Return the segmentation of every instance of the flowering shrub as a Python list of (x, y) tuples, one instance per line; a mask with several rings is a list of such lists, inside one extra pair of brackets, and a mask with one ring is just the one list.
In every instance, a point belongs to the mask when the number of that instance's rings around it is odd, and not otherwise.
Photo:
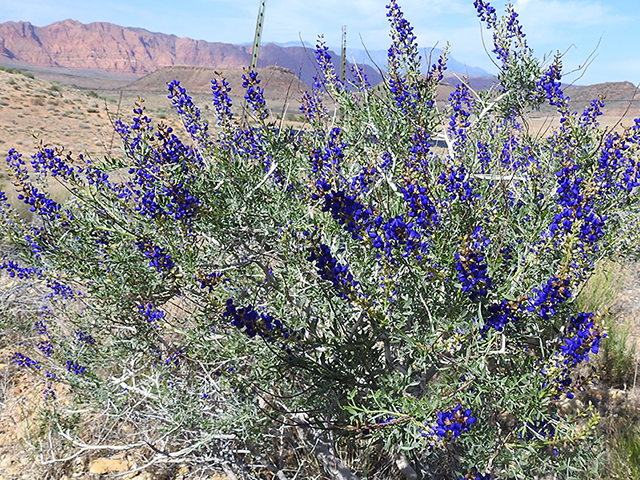
[[(388, 7), (392, 39), (387, 80), (374, 89), (359, 70), (354, 84), (342, 84), (333, 70), (326, 46), (318, 43), (319, 76), (311, 92), (303, 93), (301, 110), (309, 122), (300, 130), (277, 129), (267, 108), (258, 76), (252, 71), (243, 76), (248, 122), (233, 115), (229, 85), (223, 78), (211, 81), (217, 125), (207, 126), (185, 89), (171, 81), (168, 95), (185, 125), (186, 141), (165, 125), (155, 125), (138, 103), (132, 121), (115, 123), (124, 145), (121, 158), (89, 159), (41, 146), (30, 161), (12, 149), (6, 160), (21, 199), (40, 220), (31, 224), (19, 218), (5, 196), (0, 197), (1, 231), (14, 250), (0, 265), (11, 277), (48, 286), (49, 307), (33, 313), (33, 341), (17, 348), (11, 360), (43, 377), (47, 402), (55, 409), (55, 383), (68, 383), (88, 407), (143, 424), (155, 422), (154, 430), (195, 458), (214, 451), (218, 463), (231, 459), (229, 439), (277, 465), (282, 429), (291, 426), (331, 439), (351, 452), (376, 444), (382, 456), (403, 453), (417, 470), (442, 478), (507, 479), (562, 472), (567, 478), (590, 473), (598, 453), (594, 430), (598, 417), (590, 410), (562, 415), (557, 405), (586, 388), (591, 380), (575, 370), (596, 353), (604, 333), (598, 312), (576, 311), (575, 297), (598, 263), (637, 245), (640, 120), (619, 132), (602, 130), (597, 123), (603, 103), (596, 99), (585, 112), (573, 112), (562, 88), (559, 59), (547, 66), (534, 57), (511, 5), (502, 20), (487, 2), (475, 1), (479, 17), (492, 32), (501, 86), (495, 91), (473, 92), (462, 80), (446, 102), (435, 98), (446, 64), (446, 53), (424, 75), (413, 29), (394, 0)], [(528, 130), (525, 115), (545, 102), (557, 107), (561, 125), (545, 139)], [(71, 194), (63, 204), (47, 195), (47, 183), (58, 180)], [(322, 92), (331, 94), (340, 116), (324, 105)], [(146, 428), (131, 437), (155, 443)]]

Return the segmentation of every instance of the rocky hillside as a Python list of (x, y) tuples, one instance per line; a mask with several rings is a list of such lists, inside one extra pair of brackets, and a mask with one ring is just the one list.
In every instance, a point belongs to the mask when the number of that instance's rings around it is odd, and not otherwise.
[[(242, 87), (242, 69), (213, 69), (201, 67), (163, 67), (150, 74), (143, 77), (122, 88), (123, 92), (167, 92), (167, 82), (179, 80), (182, 87), (186, 88), (190, 94), (196, 93), (211, 94), (211, 80), (223, 77), (229, 82), (232, 96), (243, 96), (245, 91)], [(265, 97), (276, 99), (292, 98), (297, 100), (302, 92), (308, 89), (294, 74), (292, 70), (276, 66), (269, 66), (262, 68), (258, 68), (258, 73), (261, 80), (260, 86), (265, 89)]]
[[(43, 27), (37, 27), (28, 22), (8, 22), (0, 24), (0, 64), (9, 66), (47, 68), (61, 68), (80, 71), (92, 71), (121, 76), (140, 77), (166, 66), (192, 66), (222, 69), (234, 69), (250, 65), (251, 47), (183, 38), (161, 33), (155, 33), (139, 28), (128, 28), (104, 22), (85, 24), (72, 20), (66, 20)], [(259, 67), (274, 65), (290, 69), (307, 85), (311, 84), (316, 71), (313, 51), (303, 47), (284, 47), (272, 44), (262, 46), (260, 53)], [(381, 80), (380, 74), (369, 66), (365, 66), (365, 72), (373, 85)], [(334, 60), (339, 57), (332, 53)]]

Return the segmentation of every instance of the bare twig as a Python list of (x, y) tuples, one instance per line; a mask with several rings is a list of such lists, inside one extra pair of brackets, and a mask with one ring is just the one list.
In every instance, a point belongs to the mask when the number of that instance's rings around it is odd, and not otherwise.
[(411, 465), (407, 458), (404, 454), (398, 454), (395, 462), (398, 468), (404, 477), (408, 480), (418, 480), (418, 475)]
[(359, 478), (344, 465), (331, 451), (329, 443), (323, 440), (320, 435), (315, 430), (308, 422), (306, 414), (298, 414), (293, 417), (296, 422), (296, 430), (301, 440), (307, 445), (311, 447), (311, 451), (325, 470), (332, 480), (359, 480)]
[(277, 467), (268, 459), (264, 457), (257, 451), (253, 442), (250, 440), (246, 442), (249, 450), (256, 459), (264, 464), (268, 470), (275, 474), (276, 477), (280, 480), (288, 480), (287, 476), (286, 476), (282, 470)]

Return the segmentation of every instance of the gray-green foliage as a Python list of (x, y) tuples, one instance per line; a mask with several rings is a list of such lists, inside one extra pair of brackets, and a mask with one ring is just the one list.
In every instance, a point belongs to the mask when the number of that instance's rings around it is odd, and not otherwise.
[[(396, 2), (391, 2), (392, 46), (387, 80), (381, 88), (372, 88), (359, 70), (352, 85), (339, 82), (322, 42), (316, 50), (321, 80), (301, 101), (308, 125), (297, 132), (272, 123), (255, 73), (244, 75), (250, 124), (235, 118), (224, 79), (214, 83), (214, 105), (219, 121), (212, 131), (200, 120), (199, 111), (177, 81), (169, 84), (170, 96), (190, 138), (185, 143), (168, 127), (154, 124), (137, 104), (132, 122), (115, 124), (124, 144), (121, 158), (79, 159), (42, 145), (28, 164), (14, 149), (7, 159), (23, 201), (42, 219), (41, 224), (26, 223), (3, 201), (2, 233), (20, 253), (1, 265), (10, 275), (49, 287), (51, 307), (34, 313), (36, 340), (16, 351), (13, 361), (42, 374), (48, 383), (70, 383), (79, 401), (110, 416), (155, 426), (174, 443), (193, 446), (191, 456), (228, 455), (229, 436), (240, 446), (249, 440), (276, 464), (284, 437), (275, 435), (300, 421), (302, 411), (310, 425), (329, 432), (349, 451), (374, 444), (387, 456), (403, 451), (422, 472), (437, 472), (438, 478), (529, 478), (555, 472), (574, 479), (596, 470), (599, 449), (593, 433), (599, 417), (589, 409), (566, 415), (557, 406), (584, 388), (573, 369), (596, 352), (603, 333), (598, 315), (580, 311), (574, 297), (601, 261), (636, 245), (637, 199), (640, 176), (637, 165), (638, 123), (621, 133), (606, 132), (596, 123), (602, 104), (596, 100), (585, 112), (573, 113), (561, 88), (559, 61), (547, 67), (531, 55), (511, 7), (502, 21), (484, 2), (475, 2), (480, 16), (494, 32), (502, 87), (490, 92), (474, 92), (461, 81), (447, 102), (436, 102), (436, 91), (446, 64), (445, 55), (422, 77), (416, 41)], [(559, 108), (562, 125), (545, 139), (532, 134), (523, 126), (527, 113), (546, 101)], [(63, 182), (72, 198), (63, 205), (48, 198), (45, 185), (51, 180)], [(322, 106), (323, 92), (332, 96), (338, 108), (334, 113)], [(154, 439), (143, 427), (130, 440)], [(44, 394), (55, 405), (51, 389)]]

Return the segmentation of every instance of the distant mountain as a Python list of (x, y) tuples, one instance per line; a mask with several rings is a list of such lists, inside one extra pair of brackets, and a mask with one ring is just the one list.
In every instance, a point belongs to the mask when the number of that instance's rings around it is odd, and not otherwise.
[[(237, 69), (250, 65), (251, 45), (240, 45), (183, 38), (172, 35), (150, 32), (142, 28), (124, 27), (104, 22), (86, 24), (73, 20), (66, 20), (43, 27), (37, 27), (28, 22), (8, 22), (0, 24), (0, 65), (83, 72), (87, 74), (120, 77), (139, 78), (163, 67), (174, 66), (184, 66), (222, 69)], [(281, 44), (269, 43), (261, 46), (258, 68), (273, 65), (291, 70), (305, 85), (311, 85), (317, 72), (313, 48), (310, 44), (293, 41)], [(387, 50), (375, 50), (367, 52), (362, 49), (347, 49), (347, 60), (363, 65), (368, 79), (373, 86), (382, 80), (381, 72), (386, 68)], [(488, 85), (492, 81), (485, 70), (465, 65), (451, 58), (448, 63), (448, 71), (471, 77), (486, 77), (479, 82)], [(330, 50), (335, 67), (339, 69), (340, 57)], [(435, 61), (442, 51), (433, 49), (431, 62)], [(347, 74), (349, 78), (351, 62)]]
[[(155, 33), (139, 28), (124, 27), (104, 22), (85, 24), (72, 20), (66, 20), (43, 27), (37, 27), (28, 22), (8, 22), (0, 24), (0, 64), (12, 66), (29, 66), (39, 68), (60, 68), (82, 71), (93, 71), (119, 76), (140, 77), (166, 66), (188, 66), (223, 69), (235, 69), (250, 65), (251, 47), (183, 38), (160, 33)], [(313, 50), (302, 46), (285, 47), (273, 44), (261, 46), (258, 68), (274, 65), (292, 70), (305, 84), (310, 85), (316, 72)], [(374, 69), (366, 65), (365, 72), (372, 84), (380, 82), (382, 76)], [(331, 52), (335, 64), (339, 66), (339, 57)]]
[[(347, 59), (360, 65), (364, 63), (373, 67), (385, 70), (387, 66), (388, 56), (387, 58), (388, 50), (370, 50), (347, 48)], [(481, 68), (476, 67), (472, 67), (460, 62), (449, 56), (447, 63), (447, 71), (456, 73), (467, 76), (491, 76), (488, 72)], [(426, 73), (431, 64), (436, 62), (442, 53), (441, 49), (434, 48), (433, 50), (424, 50), (420, 52), (423, 58), (423, 73)]]

